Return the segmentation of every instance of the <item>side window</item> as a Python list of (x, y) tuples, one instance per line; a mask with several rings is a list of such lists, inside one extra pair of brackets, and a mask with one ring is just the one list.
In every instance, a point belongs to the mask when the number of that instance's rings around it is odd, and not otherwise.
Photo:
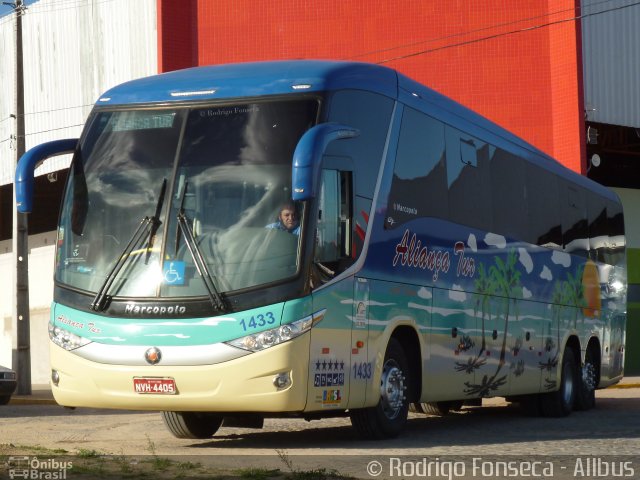
[(446, 144), (448, 203), (450, 218), (452, 222), (486, 230), (490, 230), (490, 209), (491, 201), (487, 175), (491, 154), (495, 148), (469, 135), (447, 126), (446, 131)]
[(576, 185), (561, 181), (561, 206), (563, 238), (563, 247), (566, 252), (585, 257), (588, 255), (589, 243), (589, 238), (587, 221), (586, 198), (584, 190)]
[(336, 274), (348, 267), (353, 262), (352, 247), (352, 177), (351, 172), (325, 169), (322, 172), (321, 186), (318, 201), (316, 240), (316, 245), (314, 261), (330, 271), (324, 273)]
[(411, 108), (405, 107), (402, 120), (397, 149), (392, 184), (388, 202), (385, 228), (396, 228), (406, 222), (419, 217), (434, 217), (447, 218), (449, 210), (448, 205), (444, 125), (440, 122)]
[(524, 238), (528, 243), (544, 247), (560, 249), (562, 245), (562, 230), (558, 202), (559, 196), (557, 179), (555, 175), (531, 164), (526, 165), (526, 194), (528, 202), (528, 221), (529, 227), (528, 236)]
[(607, 203), (607, 209), (609, 240), (608, 247), (606, 250), (604, 261), (611, 265), (624, 267), (626, 260), (624, 251), (625, 245), (625, 238), (623, 210), (620, 204), (609, 201)]
[(521, 239), (526, 237), (527, 228), (527, 216), (525, 190), (525, 165), (522, 159), (506, 151), (498, 149), (491, 160), (490, 172), (491, 180), (491, 191), (493, 210), (492, 232), (514, 239)]
[(588, 212), (589, 250), (589, 256), (593, 261), (605, 262), (606, 251), (609, 243), (608, 221), (606, 201), (599, 197), (593, 196), (589, 196), (588, 201)]
[(372, 200), (387, 136), (394, 103), (392, 99), (375, 93), (356, 90), (343, 90), (333, 94), (329, 104), (328, 121), (342, 123), (358, 129), (360, 133), (357, 137), (344, 141), (331, 142), (327, 150), (327, 155), (349, 157), (353, 159), (357, 174), (354, 179), (355, 194)]

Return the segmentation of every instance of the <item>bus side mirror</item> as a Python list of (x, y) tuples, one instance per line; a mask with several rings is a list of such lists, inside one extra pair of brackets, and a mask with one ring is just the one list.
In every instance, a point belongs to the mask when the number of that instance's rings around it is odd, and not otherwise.
[(79, 139), (63, 139), (44, 143), (36, 146), (25, 153), (20, 159), (16, 170), (15, 181), (15, 194), (18, 213), (28, 213), (32, 210), (33, 196), (34, 174), (35, 169), (46, 159), (55, 156), (72, 153), (75, 151)]
[(353, 138), (359, 135), (359, 130), (348, 126), (336, 123), (325, 123), (314, 126), (302, 136), (297, 145), (293, 157), (292, 186), (292, 200), (297, 201), (310, 199), (316, 197), (316, 191), (320, 178), (322, 158), (328, 145), (335, 140)]

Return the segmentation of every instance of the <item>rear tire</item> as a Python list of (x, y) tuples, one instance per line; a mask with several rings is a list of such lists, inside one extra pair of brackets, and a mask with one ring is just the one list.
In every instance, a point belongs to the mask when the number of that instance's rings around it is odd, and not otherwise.
[(352, 425), (360, 436), (367, 439), (380, 439), (397, 437), (406, 424), (409, 407), (409, 403), (405, 392), (410, 391), (409, 384), (410, 379), (408, 361), (400, 343), (396, 338), (391, 338), (386, 351), (380, 383), (380, 399), (375, 407), (354, 410), (350, 412)]
[(541, 394), (531, 394), (533, 395), (528, 395), (517, 398), (521, 409), (526, 416), (537, 417), (542, 415), (541, 408)]
[(579, 386), (576, 397), (574, 409), (578, 410), (588, 410), (595, 407), (595, 392), (598, 382), (599, 374), (594, 352), (592, 348), (588, 348), (586, 352), (584, 365), (580, 370), (580, 377), (578, 382)]
[(2, 395), (4, 396), (0, 396), (0, 405), (6, 405), (10, 402), (11, 398), (11, 395)]
[(413, 406), (413, 411), (429, 415), (444, 416), (448, 414), (452, 411), (456, 411), (461, 409), (463, 405), (463, 401), (441, 401), (437, 402), (428, 402), (416, 403), (412, 404)]
[(580, 382), (577, 365), (576, 356), (572, 348), (566, 346), (563, 355), (561, 373), (560, 386), (559, 390), (550, 393), (542, 394), (540, 398), (540, 407), (542, 415), (548, 417), (563, 417), (569, 415), (573, 408), (578, 391)]
[(202, 439), (211, 438), (221, 426), (223, 418), (222, 416), (204, 412), (161, 412), (165, 425), (168, 429), (176, 438), (187, 439)]

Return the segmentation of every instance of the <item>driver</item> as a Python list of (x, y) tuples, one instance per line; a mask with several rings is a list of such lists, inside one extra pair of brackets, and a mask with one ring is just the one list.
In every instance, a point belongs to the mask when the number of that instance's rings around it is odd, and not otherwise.
[(286, 202), (281, 208), (276, 222), (267, 225), (266, 228), (271, 229), (275, 229), (288, 232), (297, 235), (300, 233), (300, 227), (294, 204), (291, 202)]

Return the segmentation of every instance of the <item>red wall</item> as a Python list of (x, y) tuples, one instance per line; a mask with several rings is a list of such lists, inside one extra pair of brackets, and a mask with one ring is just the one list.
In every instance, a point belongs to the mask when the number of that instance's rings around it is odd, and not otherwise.
[(197, 16), (197, 2), (189, 1), (181, 2), (158, 0), (157, 5), (158, 53), (158, 66), (159, 72), (171, 71), (198, 65), (198, 39)]
[[(485, 0), (479, 3), (463, 0), (273, 0), (264, 3), (253, 0), (187, 0), (180, 2), (159, 0), (159, 64), (162, 72), (186, 66), (275, 59), (316, 58), (347, 59), (383, 63), (455, 99), (504, 126), (576, 171), (581, 171), (584, 157), (584, 118), (581, 79), (581, 60), (579, 22), (570, 21), (580, 0), (519, 0), (517, 8), (505, 0)], [(193, 38), (193, 45), (184, 45), (189, 38)]]

